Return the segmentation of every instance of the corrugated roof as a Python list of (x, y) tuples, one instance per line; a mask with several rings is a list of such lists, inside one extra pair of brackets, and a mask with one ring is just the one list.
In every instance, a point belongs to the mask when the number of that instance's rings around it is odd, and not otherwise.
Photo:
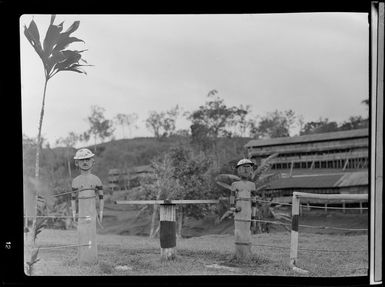
[(356, 129), (354, 130), (343, 131), (324, 133), (320, 134), (302, 135), (304, 136), (287, 137), (273, 138), (269, 139), (253, 140), (249, 141), (244, 147), (255, 147), (277, 145), (289, 144), (309, 142), (327, 141), (354, 138), (364, 137), (368, 137), (369, 129)]
[(335, 188), (342, 187), (357, 186), (368, 185), (368, 171), (360, 171), (358, 172), (347, 172), (343, 173), (327, 174), (311, 174), (295, 175), (291, 177), (283, 177), (273, 181), (267, 189), (282, 189), (305, 188)]
[(154, 171), (152, 167), (149, 165), (145, 165), (143, 166), (137, 166), (132, 168), (131, 171), (133, 173), (149, 173)]
[(368, 171), (362, 171), (358, 172), (353, 172), (347, 173), (341, 177), (339, 181), (336, 184), (336, 186), (341, 187), (352, 186), (367, 185), (369, 184)]
[(284, 178), (280, 178), (272, 182), (267, 189), (277, 189), (300, 188), (333, 188), (337, 182), (342, 176), (342, 174), (327, 174), (325, 175), (312, 175), (296, 176)]

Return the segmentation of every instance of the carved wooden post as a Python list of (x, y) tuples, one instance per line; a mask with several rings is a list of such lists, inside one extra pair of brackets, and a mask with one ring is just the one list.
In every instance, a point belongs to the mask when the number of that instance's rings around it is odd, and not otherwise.
[(96, 264), (98, 261), (98, 255), (96, 237), (96, 216), (95, 199), (95, 195), (90, 194), (95, 192), (92, 190), (84, 190), (79, 193), (78, 201), (79, 205), (78, 232), (78, 240), (79, 245), (85, 245), (90, 243), (90, 246), (79, 246), (78, 258), (80, 264)]
[(235, 212), (234, 218), (235, 226), (235, 257), (243, 261), (250, 259), (251, 255), (251, 233), (250, 229), (251, 223), (251, 198), (246, 198), (238, 197), (236, 203), (236, 208), (239, 212)]
[(160, 235), (161, 257), (161, 261), (166, 260), (171, 260), (175, 259), (176, 255), (176, 204), (160, 204)]

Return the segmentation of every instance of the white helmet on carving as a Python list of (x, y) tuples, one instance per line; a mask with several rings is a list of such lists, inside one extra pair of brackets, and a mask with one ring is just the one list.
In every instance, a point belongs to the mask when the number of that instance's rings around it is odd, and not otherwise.
[(243, 159), (241, 160), (237, 163), (236, 168), (238, 168), (240, 166), (245, 165), (249, 165), (253, 166), (254, 164), (251, 160), (247, 159)]
[(94, 156), (94, 155), (89, 149), (83, 148), (81, 149), (79, 149), (76, 153), (74, 157), (75, 160), (84, 159), (90, 158)]

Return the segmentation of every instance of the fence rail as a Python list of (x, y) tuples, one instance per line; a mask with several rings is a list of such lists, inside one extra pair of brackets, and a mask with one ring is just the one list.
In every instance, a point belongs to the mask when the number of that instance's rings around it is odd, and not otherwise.
[(219, 200), (128, 200), (126, 201), (115, 201), (115, 204), (133, 204), (146, 205), (151, 204), (149, 205), (156, 204), (215, 204), (219, 203)]

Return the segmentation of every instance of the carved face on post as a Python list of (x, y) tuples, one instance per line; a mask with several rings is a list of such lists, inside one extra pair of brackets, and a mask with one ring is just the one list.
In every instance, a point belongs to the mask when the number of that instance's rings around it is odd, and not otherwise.
[(252, 165), (250, 164), (245, 164), (237, 167), (237, 172), (239, 176), (242, 179), (246, 180), (251, 178), (253, 171)]
[(81, 159), (75, 160), (75, 165), (79, 167), (81, 170), (86, 171), (91, 170), (94, 164), (94, 158), (88, 158), (84, 159)]

